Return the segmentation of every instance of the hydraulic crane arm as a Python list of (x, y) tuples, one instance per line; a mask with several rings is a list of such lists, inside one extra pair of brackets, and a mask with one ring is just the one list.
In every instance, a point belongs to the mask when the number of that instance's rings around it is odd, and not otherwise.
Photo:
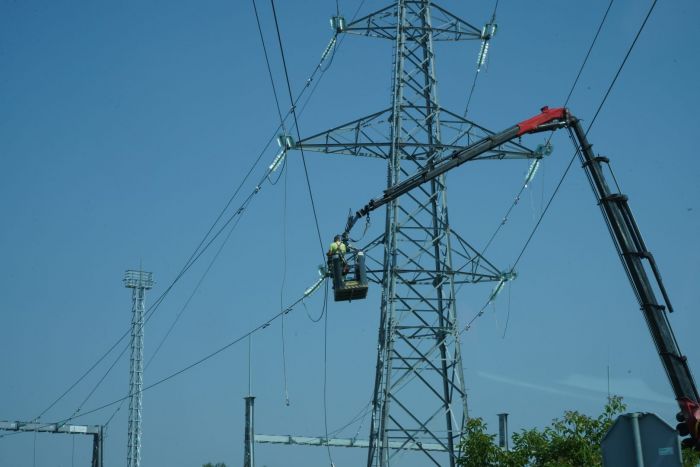
[[(674, 312), (654, 258), (646, 246), (627, 201), (627, 196), (621, 193), (612, 191), (606, 181), (603, 169), (604, 164), (610, 164), (607, 157), (595, 156), (579, 121), (575, 119), (571, 122), (570, 129), (578, 144), (579, 156), (600, 207), (649, 329), (681, 410), (677, 417), (680, 423), (677, 427), (682, 437), (690, 434), (691, 438), (684, 440), (684, 445), (700, 448), (700, 397), (686, 358), (681, 352), (670, 324), (667, 313)], [(655, 293), (655, 286), (663, 298), (663, 304), (659, 303)], [(648, 274), (645, 264), (649, 266), (652, 275)]]
[[(667, 316), (673, 309), (652, 254), (647, 249), (628, 204), (626, 195), (612, 191), (605, 179), (603, 167), (610, 162), (606, 157), (595, 156), (579, 121), (565, 108), (550, 109), (544, 106), (541, 113), (501, 132), (486, 137), (467, 147), (444, 158), (431, 163), (414, 175), (390, 187), (379, 197), (372, 199), (362, 208), (348, 218), (343, 237), (346, 241), (350, 231), (357, 221), (374, 210), (398, 198), (402, 195), (489, 151), (522, 135), (564, 128), (568, 128), (578, 147), (578, 153), (600, 206), (619, 255), (634, 291), (681, 410), (678, 416), (678, 430), (682, 436), (691, 435), (682, 444), (700, 448), (700, 397), (685, 356), (681, 353)], [(655, 290), (659, 291), (663, 299), (663, 305), (656, 299)], [(649, 266), (651, 276), (647, 271), (645, 264)]]
[(357, 221), (374, 210), (386, 204), (417, 187), (440, 176), (453, 169), (499, 146), (525, 134), (534, 133), (561, 128), (569, 125), (570, 117), (566, 108), (551, 109), (544, 107), (541, 114), (513, 126), (499, 133), (490, 135), (459, 151), (455, 151), (449, 156), (426, 166), (416, 174), (385, 190), (382, 196), (375, 198), (349, 218), (343, 235), (346, 239), (351, 229)]

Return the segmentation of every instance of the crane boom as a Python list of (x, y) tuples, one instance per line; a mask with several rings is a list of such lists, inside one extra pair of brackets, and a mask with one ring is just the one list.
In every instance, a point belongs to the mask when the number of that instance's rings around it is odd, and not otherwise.
[[(379, 197), (371, 199), (366, 205), (348, 218), (343, 236), (346, 241), (350, 231), (357, 221), (374, 210), (398, 198), (404, 194), (487, 152), (522, 135), (564, 128), (568, 128), (578, 147), (578, 153), (611, 234), (614, 244), (622, 262), (681, 410), (677, 417), (679, 422), (677, 429), (682, 436), (691, 435), (682, 444), (700, 449), (700, 397), (686, 358), (681, 352), (667, 316), (673, 309), (652, 253), (647, 249), (624, 194), (613, 192), (606, 181), (602, 167), (610, 162), (608, 158), (595, 155), (579, 120), (565, 108), (550, 109), (544, 106), (539, 114), (501, 132), (490, 135), (442, 159), (432, 162), (414, 175), (390, 187)], [(663, 304), (656, 298), (655, 289), (660, 292)], [(649, 267), (651, 274), (646, 271), (645, 264)]]
[(375, 198), (349, 218), (343, 235), (346, 239), (351, 229), (357, 221), (374, 210), (384, 205), (419, 186), (442, 175), (456, 167), (476, 158), (480, 155), (525, 134), (539, 132), (561, 128), (568, 125), (568, 110), (564, 108), (551, 109), (544, 107), (539, 115), (511, 127), (501, 132), (486, 137), (461, 150), (455, 151), (449, 156), (438, 161), (431, 163), (414, 175), (385, 190), (382, 196)]

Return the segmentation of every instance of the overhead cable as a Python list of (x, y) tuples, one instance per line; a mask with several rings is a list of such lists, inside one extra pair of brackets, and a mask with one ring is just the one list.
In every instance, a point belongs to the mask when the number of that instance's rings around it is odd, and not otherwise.
[[(647, 13), (644, 20), (638, 30), (628, 50), (607, 90), (585, 132), (585, 135), (587, 135), (595, 122), (622, 70), (655, 7), (658, 0), (654, 0)], [(542, 220), (549, 208), (553, 200), (566, 177), (578, 153), (578, 148), (572, 156), (553, 193), (529, 236), (511, 269), (512, 270), (516, 267), (523, 255), (539, 226)]]
[[(282, 60), (289, 99), (292, 105), (291, 110), (297, 137), (297, 141), (301, 141), (300, 131), (291, 88), (285, 56), (279, 26), (274, 0), (271, 0), (271, 3), (279, 47)], [(303, 148), (300, 149), (305, 176), (313, 214), (322, 257), (325, 251), (321, 234), (312, 190)]]
[(270, 63), (264, 38), (261, 25), (257, 8), (256, 1), (252, 0), (256, 21), (261, 42), (267, 67), (269, 77), (276, 105), (277, 112), (280, 120), (280, 124), (285, 132), (286, 134), (286, 130), (284, 124), (284, 119), (281, 112), (280, 105), (271, 69)]
[[(197, 260), (201, 255), (200, 249), (206, 250), (212, 243), (205, 244), (207, 239), (226, 212), (258, 164), (272, 142), (277, 136), (279, 131), (284, 129), (282, 122), (275, 130), (238, 186), (204, 236), (185, 263), (181, 270), (166, 289), (146, 311), (146, 322), (150, 319), (151, 315), (155, 312), (174, 286)], [(38, 415), (32, 419), (38, 420), (50, 410), (87, 377), (119, 345), (130, 332), (132, 328), (128, 328), (92, 365)], [(315, 91), (322, 77), (327, 69), (322, 67), (329, 54), (324, 53), (319, 62), (314, 68), (294, 102), (292, 107), (296, 106), (310, 88), (310, 92), (300, 109), (299, 114), (303, 112)], [(283, 122), (292, 114), (290, 109), (282, 121)], [(320, 73), (320, 77), (316, 81), (316, 75)], [(220, 235), (221, 229), (214, 237)]]
[[(481, 250), (481, 256), (483, 256), (490, 246), (498, 234), (505, 225), (509, 219), (510, 215), (515, 207), (519, 202), (523, 193), (533, 178), (540, 164), (541, 157), (534, 160), (528, 170), (526, 178), (511, 204), (504, 215), (501, 221), (487, 242), (485, 247)], [(607, 8), (598, 26), (597, 30), (580, 67), (563, 106), (566, 107), (569, 101), (588, 60), (605, 22), (614, 0), (610, 0)], [(542, 147), (545, 155), (547, 150), (551, 151), (550, 142), (553, 134), (550, 134), (546, 142)]]
[[(598, 107), (594, 117), (585, 132), (586, 136), (587, 135), (604, 104), (623, 68), (628, 58), (647, 22), (658, 0), (654, 0), (649, 10), (615, 75), (602, 100)], [(579, 149), (578, 146), (565, 170), (539, 219), (512, 267), (509, 273), (512, 273), (525, 251), (553, 200), (570, 169), (571, 166), (578, 153)], [(484, 314), (485, 309), (490, 305), (497, 295), (492, 292), (486, 302), (472, 318), (453, 338), (457, 338), (462, 334), (470, 329), (473, 323)], [(403, 384), (405, 385), (416, 376), (423, 368), (417, 368)], [(451, 335), (446, 334), (442, 339), (426, 356), (427, 357)]]
[[(271, 325), (274, 321), (282, 316), (290, 312), (309, 295), (302, 295), (302, 296), (260, 324), (226, 344), (213, 351), (192, 363), (164, 377), (149, 385), (144, 387), (138, 392), (142, 393), (154, 388), (196, 367), (218, 355), (252, 335), (265, 329)], [(136, 393), (131, 393), (126, 396), (101, 405), (97, 407), (66, 418), (59, 421), (58, 424), (65, 424), (73, 420), (105, 409), (126, 400)], [(12, 433), (0, 435), (0, 438), (12, 436), (23, 432), (12, 432)], [(43, 426), (53, 425), (54, 423), (47, 424)]]
[[(146, 311), (147, 322), (174, 286), (189, 269), (199, 258), (202, 252), (209, 247), (212, 241), (205, 245), (201, 253), (200, 250), (243, 186), (257, 166), (265, 152), (280, 130), (284, 130), (284, 123), (307, 90), (311, 89), (309, 94), (301, 108), (299, 114), (303, 112), (320, 82), (320, 78), (314, 81), (319, 72), (321, 77), (329, 69), (322, 67), (332, 47), (327, 47), (322, 55), (321, 59), (305, 82), (305, 84), (293, 102), (292, 106), (267, 142), (251, 167), (218, 216), (186, 262), (182, 269), (166, 289)], [(130, 327), (95, 362), (46, 408), (33, 419), (38, 420), (58, 403), (90, 374), (123, 340), (130, 333)], [(340, 45), (344, 37), (335, 45), (336, 38), (335, 34), (330, 42), (336, 47)], [(365, 0), (363, 0), (353, 16), (357, 15)], [(180, 311), (174, 323), (176, 323), (184, 310)], [(221, 234), (221, 228), (214, 238)], [(113, 368), (114, 363), (108, 372)], [(313, 82), (314, 86), (310, 88)]]

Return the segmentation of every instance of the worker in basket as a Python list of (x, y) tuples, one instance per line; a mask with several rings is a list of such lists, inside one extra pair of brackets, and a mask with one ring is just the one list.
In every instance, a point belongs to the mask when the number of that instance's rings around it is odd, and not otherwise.
[(349, 271), (349, 266), (346, 261), (345, 256), (347, 249), (346, 245), (344, 244), (340, 235), (336, 235), (333, 240), (327, 253), (329, 266), (329, 271), (332, 270), (332, 257), (336, 254), (338, 254), (342, 262), (343, 268), (343, 274), (347, 274)]

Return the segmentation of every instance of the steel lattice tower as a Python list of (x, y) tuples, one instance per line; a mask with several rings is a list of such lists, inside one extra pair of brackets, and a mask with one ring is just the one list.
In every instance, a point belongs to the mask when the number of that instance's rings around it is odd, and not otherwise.
[[(408, 449), (421, 451), (430, 465), (454, 466), (467, 412), (467, 400), (460, 352), (459, 329), (456, 318), (455, 285), (500, 280), (508, 277), (485, 258), (463, 238), (449, 227), (445, 179), (441, 178), (413, 191), (387, 205), (384, 233), (363, 247), (367, 256), (369, 277), (382, 286), (378, 350), (367, 466), (389, 466), (393, 456)], [(494, 29), (489, 23), (481, 30), (427, 0), (400, 0), (347, 25), (340, 16), (333, 19), (337, 32), (363, 35), (394, 41), (391, 107), (296, 142), (295, 148), (329, 153), (379, 158), (387, 160), (387, 188), (392, 186), (449, 153), (489, 134), (488, 130), (440, 106), (438, 101), (434, 41), (482, 40), (482, 51)], [(542, 157), (517, 143), (509, 143), (483, 155), (479, 159), (533, 158)], [(383, 260), (372, 254), (374, 249), (383, 251)]]
[(132, 317), (131, 340), (130, 375), (129, 396), (130, 394), (128, 425), (128, 440), (127, 467), (139, 467), (141, 454), (141, 427), (142, 405), (143, 375), (143, 336), (146, 290), (151, 289), (153, 285), (152, 273), (141, 271), (127, 270), (123, 280), (125, 287), (132, 289)]

